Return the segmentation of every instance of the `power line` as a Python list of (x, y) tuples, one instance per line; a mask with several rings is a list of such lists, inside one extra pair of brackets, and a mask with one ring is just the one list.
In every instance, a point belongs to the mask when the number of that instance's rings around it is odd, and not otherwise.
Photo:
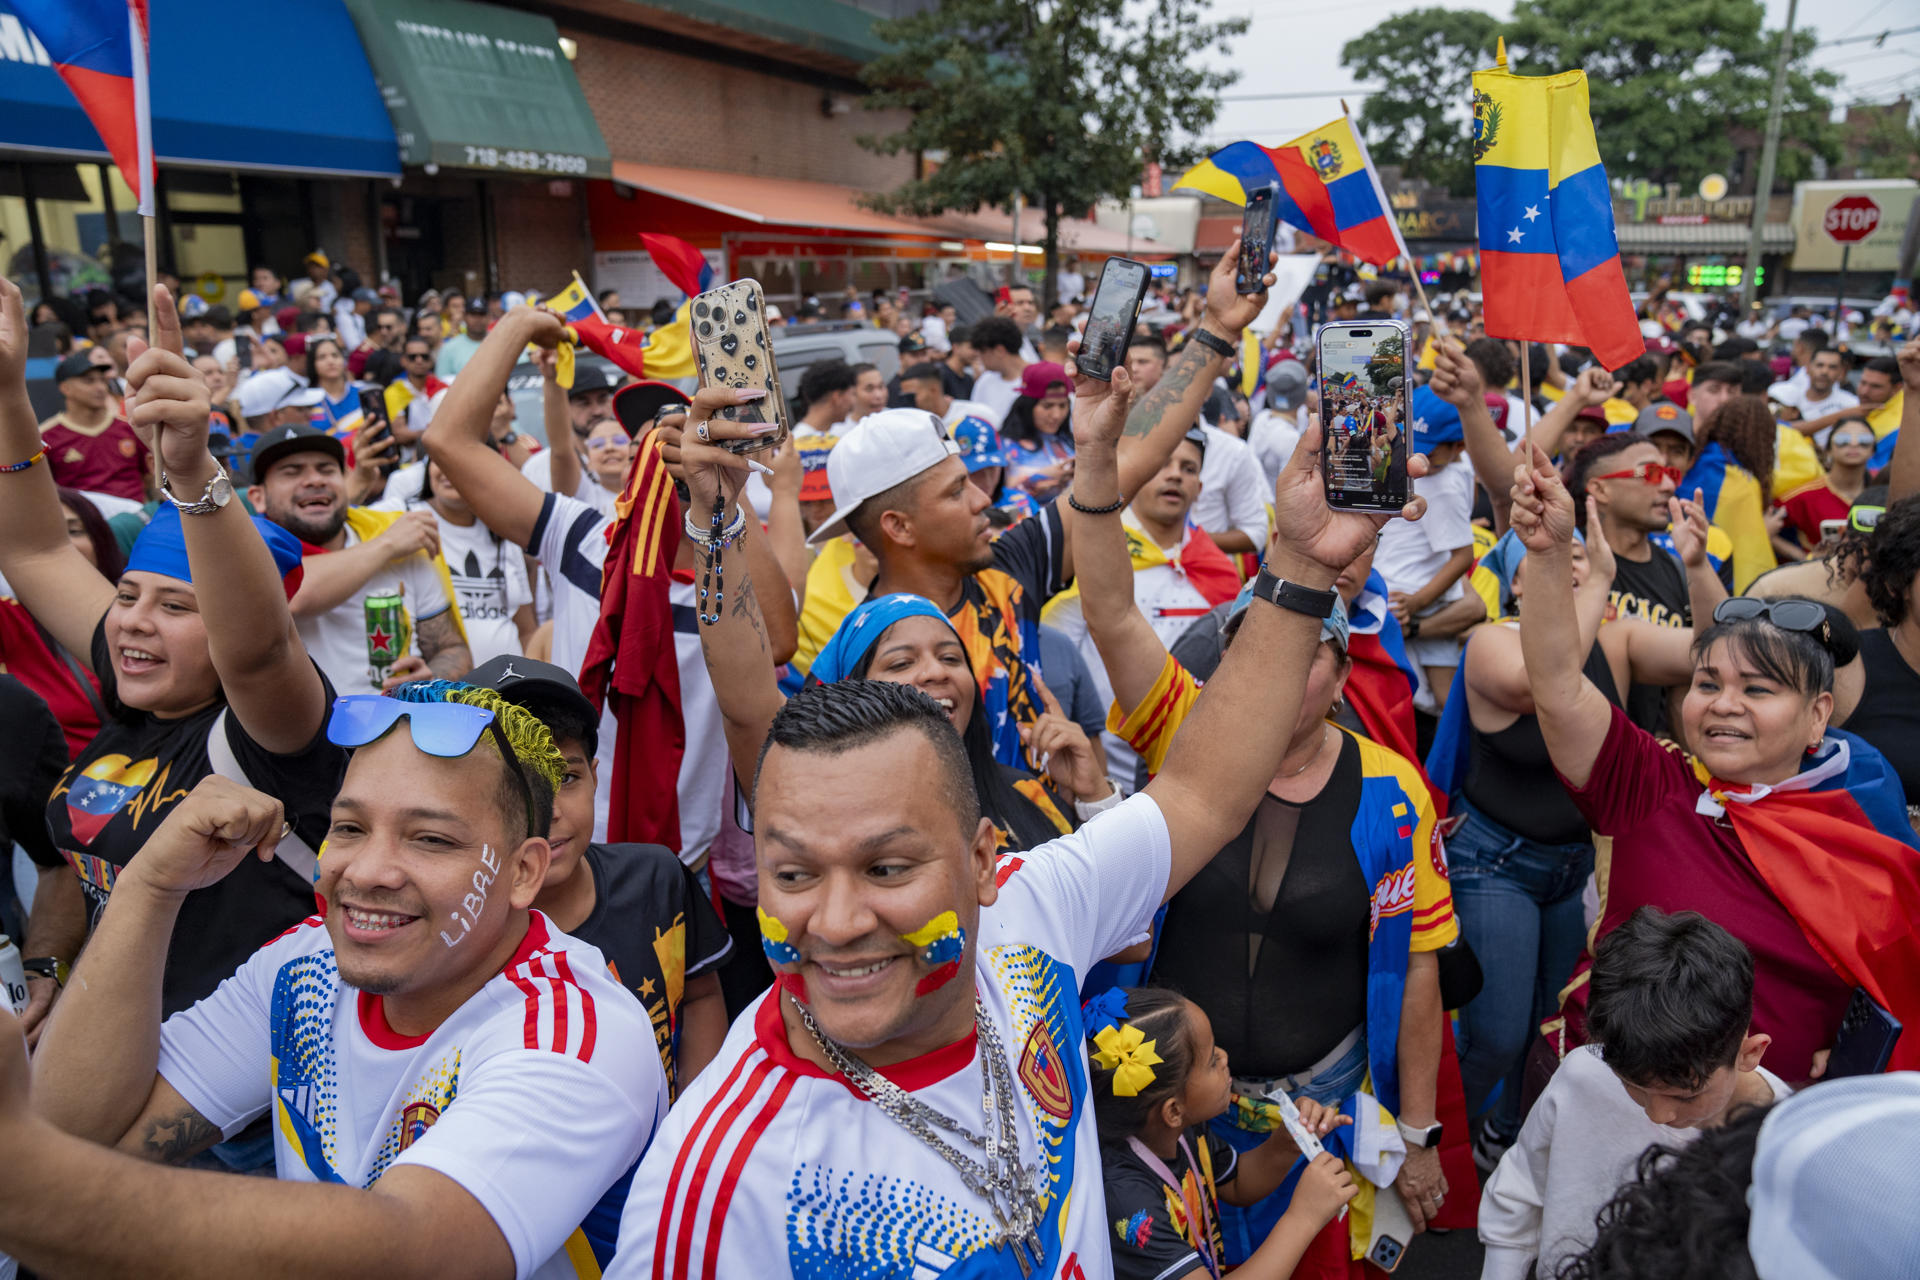
[(1326, 91), (1299, 91), (1257, 94), (1224, 95), (1219, 98), (1219, 102), (1247, 102), (1304, 99), (1347, 96), (1356, 97), (1371, 96), (1384, 90), (1356, 86)]
[(1879, 32), (1822, 41), (1811, 47), (1815, 49), (1825, 48), (1846, 44), (1883, 41), (1892, 36), (1920, 32), (1920, 25), (1905, 28), (1884, 30)]

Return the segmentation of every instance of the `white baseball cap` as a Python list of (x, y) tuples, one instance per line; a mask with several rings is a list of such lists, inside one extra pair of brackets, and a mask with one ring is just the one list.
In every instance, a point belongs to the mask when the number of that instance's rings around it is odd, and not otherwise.
[(818, 545), (846, 531), (845, 519), (865, 501), (925, 472), (961, 451), (949, 437), (941, 417), (920, 409), (901, 408), (881, 411), (866, 418), (841, 437), (827, 456), (826, 473), (834, 507), (832, 514), (807, 540), (807, 545)]
[(311, 407), (322, 403), (327, 397), (321, 388), (308, 386), (306, 381), (289, 369), (282, 367), (253, 373), (242, 382), (235, 396), (239, 412), (250, 420), (288, 407)]

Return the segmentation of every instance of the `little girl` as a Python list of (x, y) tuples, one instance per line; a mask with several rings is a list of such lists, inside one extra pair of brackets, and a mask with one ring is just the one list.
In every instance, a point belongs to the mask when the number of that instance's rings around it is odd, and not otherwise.
[[(1092, 1070), (1092, 1093), (1101, 1144), (1107, 1213), (1117, 1235), (1113, 1256), (1115, 1280), (1166, 1280), (1222, 1274), (1218, 1202), (1252, 1205), (1277, 1190), (1300, 1153), (1283, 1128), (1250, 1152), (1239, 1153), (1207, 1130), (1207, 1122), (1228, 1110), (1232, 1083), (1227, 1056), (1216, 1044), (1209, 1019), (1199, 1007), (1170, 990), (1150, 988), (1111, 989), (1090, 1001), (1085, 1010)], [(1262, 1244), (1234, 1273), (1237, 1280), (1283, 1280), (1291, 1275), (1314, 1237), (1357, 1192), (1350, 1173), (1337, 1157), (1324, 1153), (1305, 1168), (1287, 1210)], [(1350, 1120), (1333, 1109), (1304, 1099), (1299, 1104), (1302, 1121), (1317, 1137)]]

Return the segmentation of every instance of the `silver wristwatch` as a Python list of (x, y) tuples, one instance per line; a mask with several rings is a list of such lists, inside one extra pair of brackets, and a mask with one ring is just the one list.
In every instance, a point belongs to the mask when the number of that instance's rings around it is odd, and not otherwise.
[(227, 506), (234, 496), (234, 489), (229, 474), (216, 463), (216, 473), (208, 482), (199, 500), (192, 502), (183, 502), (171, 492), (169, 479), (165, 472), (161, 473), (159, 491), (183, 516), (211, 514)]

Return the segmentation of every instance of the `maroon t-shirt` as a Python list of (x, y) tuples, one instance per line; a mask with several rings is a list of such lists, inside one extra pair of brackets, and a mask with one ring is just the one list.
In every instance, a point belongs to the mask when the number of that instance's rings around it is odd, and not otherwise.
[[(1668, 749), (1614, 708), (1611, 725), (1586, 788), (1567, 787), (1572, 799), (1598, 833), (1612, 836), (1611, 857), (1598, 862), (1603, 910), (1595, 937), (1604, 936), (1643, 904), (1668, 912), (1695, 910), (1725, 928), (1749, 948), (1755, 963), (1753, 1030), (1773, 1037), (1763, 1064), (1790, 1083), (1807, 1081), (1814, 1052), (1830, 1047), (1853, 989), (1817, 954), (1795, 920), (1753, 866), (1726, 820), (1706, 818), (1695, 811), (1695, 799), (1704, 790), (1687, 755)], [(1570, 1024), (1584, 1025), (1585, 982), (1569, 995)]]
[(61, 413), (41, 425), (42, 444), (55, 482), (74, 489), (97, 491), (136, 501), (145, 501), (145, 476), (151, 472), (151, 459), (148, 449), (125, 420), (115, 417), (98, 430), (76, 427)]

